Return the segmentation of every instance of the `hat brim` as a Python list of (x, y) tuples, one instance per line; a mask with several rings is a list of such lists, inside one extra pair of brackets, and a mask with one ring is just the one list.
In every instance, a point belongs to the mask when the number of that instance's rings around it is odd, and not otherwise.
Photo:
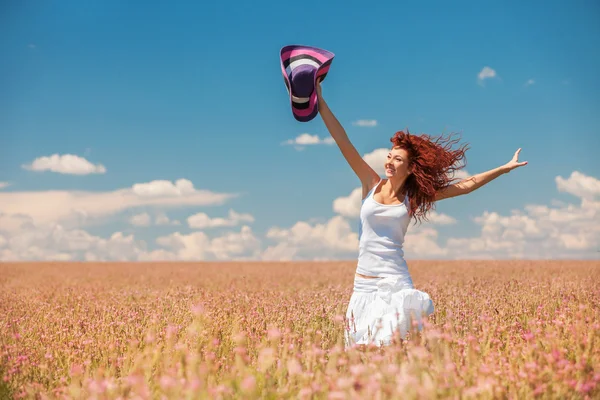
[(316, 91), (312, 92), (309, 97), (302, 98), (294, 96), (291, 80), (291, 72), (297, 67), (303, 65), (310, 65), (315, 68), (314, 79), (314, 84), (319, 80), (324, 80), (330, 68), (332, 62), (335, 56), (332, 52), (314, 47), (299, 45), (289, 45), (282, 48), (280, 52), (280, 58), (281, 68), (285, 84), (289, 94), (290, 104), (293, 116), (298, 121), (303, 122), (307, 122), (313, 119), (318, 113), (318, 101)]

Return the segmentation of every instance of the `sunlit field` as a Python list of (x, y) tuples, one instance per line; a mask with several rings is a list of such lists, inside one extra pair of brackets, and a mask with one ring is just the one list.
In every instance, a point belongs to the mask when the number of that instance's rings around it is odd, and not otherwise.
[(144, 264), (94, 263), (0, 264), (0, 398), (165, 399), (293, 398), (312, 399), (558, 398), (591, 399), (600, 397), (600, 262), (476, 261), (460, 262), (415, 261), (409, 263), (415, 286), (431, 295), (437, 309), (421, 330), (387, 348), (344, 348), (345, 310), (352, 291), (354, 262), (290, 263), (168, 263)]

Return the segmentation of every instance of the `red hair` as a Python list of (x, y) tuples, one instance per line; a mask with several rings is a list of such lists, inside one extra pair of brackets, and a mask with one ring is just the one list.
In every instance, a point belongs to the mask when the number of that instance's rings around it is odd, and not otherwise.
[(441, 136), (434, 138), (424, 134), (418, 136), (410, 134), (408, 130), (396, 132), (390, 140), (394, 147), (403, 148), (408, 154), (409, 168), (412, 172), (404, 183), (403, 192), (409, 196), (410, 206), (409, 212), (416, 220), (427, 219), (426, 215), (430, 210), (435, 208), (434, 204), (436, 193), (454, 181), (453, 175), (455, 171), (462, 169), (466, 164), (459, 164), (465, 160), (465, 153), (468, 147), (465, 143), (457, 149), (453, 150), (452, 146), (457, 143), (460, 139), (453, 139), (451, 135), (447, 137)]

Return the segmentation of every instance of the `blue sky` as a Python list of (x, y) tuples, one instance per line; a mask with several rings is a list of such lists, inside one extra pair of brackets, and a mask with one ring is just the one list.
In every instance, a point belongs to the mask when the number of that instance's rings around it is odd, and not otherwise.
[[(467, 154), (467, 171), (473, 174), (505, 164), (521, 146), (521, 159), (530, 163), (469, 195), (440, 202), (437, 211), (456, 220), (451, 224), (430, 224), (435, 233), (420, 241), (434, 239), (442, 251), (430, 255), (415, 246), (414, 257), (501, 257), (506, 252), (489, 246), (500, 238), (516, 241), (510, 216), (518, 209), (537, 226), (531, 244), (510, 255), (523, 258), (527, 253), (557, 257), (597, 257), (599, 231), (579, 221), (598, 221), (600, 125), (600, 24), (600, 5), (591, 1), (481, 4), (470, 2), (366, 5), (356, 2), (301, 3), (261, 2), (134, 3), (57, 1), (5, 3), (0, 18), (0, 73), (3, 89), (0, 98), (0, 183), (0, 212), (5, 218), (33, 216), (32, 224), (50, 235), (58, 224), (71, 232), (86, 232), (98, 242), (117, 232), (145, 241), (150, 249), (158, 248), (155, 238), (203, 232), (210, 240), (238, 233), (246, 223), (260, 244), (230, 256), (260, 257), (271, 244), (266, 236), (272, 227), (280, 228), (279, 254), (294, 258), (353, 257), (353, 251), (338, 247), (313, 253), (293, 235), (291, 227), (299, 221), (326, 224), (338, 215), (331, 204), (337, 198), (348, 196), (359, 184), (335, 145), (310, 145), (301, 150), (281, 143), (304, 134), (329, 136), (320, 118), (304, 124), (293, 120), (279, 66), (279, 49), (288, 44), (309, 44), (337, 54), (323, 88), (325, 98), (362, 155), (387, 146), (394, 132), (407, 127), (411, 132), (433, 134), (459, 132), (471, 148)], [(75, 191), (110, 192), (154, 180), (189, 179), (197, 190), (240, 194), (221, 203), (147, 207), (137, 205), (106, 213), (99, 219), (74, 224), (40, 211), (13, 207), (8, 203), (33, 198), (27, 207), (48, 207), (44, 200), (59, 192), (71, 196)], [(6, 259), (23, 258), (28, 245), (43, 249), (27, 258), (63, 257), (84, 253), (46, 239), (33, 243), (21, 225), (0, 230), (0, 250)], [(80, 175), (23, 168), (39, 157), (72, 154), (105, 168), (103, 173)], [(229, 209), (252, 216), (252, 221), (209, 229), (192, 229), (185, 218), (202, 211), (212, 218), (226, 217)], [(573, 204), (581, 214), (566, 239), (548, 210), (546, 217), (526, 213), (528, 204), (554, 208), (562, 215), (574, 215), (566, 205), (555, 201)], [(178, 225), (140, 227), (127, 222), (130, 217), (146, 212), (182, 222)], [(487, 231), (501, 235), (483, 240), (482, 225), (473, 220), (488, 212), (507, 219), (487, 221)], [(541, 248), (540, 235), (550, 235), (566, 247), (555, 254)], [(185, 239), (155, 256), (176, 257)], [(495, 70), (495, 76), (478, 82), (478, 75), (486, 67)], [(343, 216), (353, 232), (357, 232), (357, 220), (350, 214)], [(376, 120), (373, 128), (353, 125), (357, 120)], [(578, 173), (559, 188), (555, 177), (568, 179), (574, 171)], [(471, 247), (463, 253), (448, 249), (451, 245)]]

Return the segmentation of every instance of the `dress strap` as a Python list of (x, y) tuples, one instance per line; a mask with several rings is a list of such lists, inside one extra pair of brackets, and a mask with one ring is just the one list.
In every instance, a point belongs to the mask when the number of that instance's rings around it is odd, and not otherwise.
[(381, 184), (382, 180), (381, 178), (380, 181), (369, 191), (367, 195), (363, 200), (363, 201), (367, 199), (368, 198), (372, 198), (377, 187)]
[(368, 195), (368, 197), (374, 197), (374, 193), (379, 186), (383, 181), (383, 179), (380, 179), (378, 183), (372, 188)]

